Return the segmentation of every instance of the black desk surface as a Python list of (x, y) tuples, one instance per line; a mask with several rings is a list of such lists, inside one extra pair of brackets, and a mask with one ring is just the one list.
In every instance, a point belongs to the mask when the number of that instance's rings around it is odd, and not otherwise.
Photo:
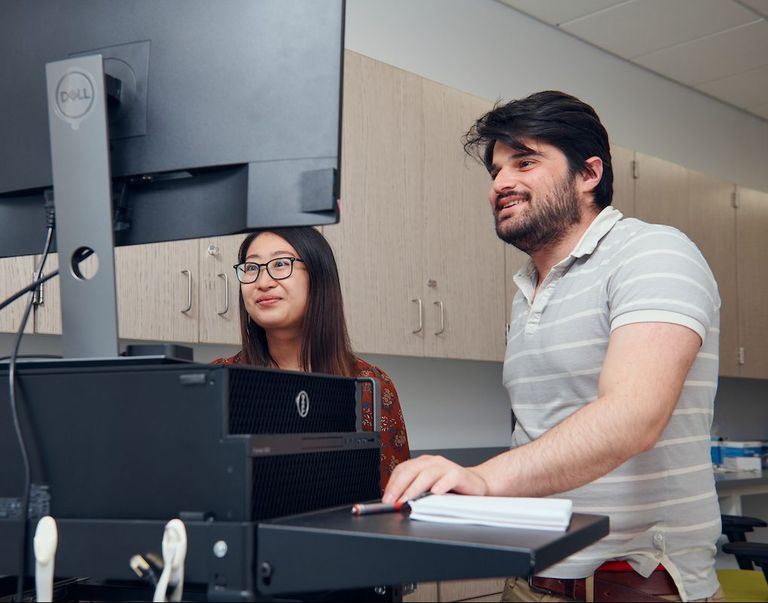
[[(185, 521), (189, 544), (185, 564), (185, 576), (188, 582), (213, 585), (216, 577), (226, 577), (225, 598), (253, 599), (254, 591), (266, 596), (403, 584), (415, 582), (530, 575), (552, 565), (609, 534), (609, 519), (604, 516), (575, 514), (566, 532), (496, 528), (411, 521), (406, 515), (395, 513), (356, 517), (347, 506), (258, 523)], [(56, 576), (90, 576), (96, 579), (135, 580), (127, 562), (135, 552), (158, 551), (165, 522), (133, 520), (122, 521), (57, 519), (59, 539), (56, 561)], [(0, 575), (15, 575), (18, 567), (19, 522), (0, 520)], [(27, 568), (33, 571), (32, 541), (34, 527), (29, 526)], [(227, 542), (228, 553), (221, 558), (214, 554), (214, 542)]]
[(351, 515), (349, 506), (259, 523), (257, 530), (257, 588), (264, 594), (296, 591), (299, 584), (301, 592), (425, 581), (531, 575), (552, 565), (604, 537), (609, 531), (609, 518), (602, 516), (574, 514), (568, 531), (527, 530), (411, 521), (406, 515), (397, 513), (362, 516)]

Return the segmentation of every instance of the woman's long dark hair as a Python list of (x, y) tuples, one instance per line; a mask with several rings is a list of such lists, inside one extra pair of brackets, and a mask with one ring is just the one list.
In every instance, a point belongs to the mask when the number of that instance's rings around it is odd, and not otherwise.
[[(344, 376), (353, 376), (355, 360), (351, 348), (345, 321), (342, 296), (337, 267), (332, 249), (324, 237), (313, 227), (267, 229), (251, 233), (240, 246), (238, 257), (240, 263), (245, 261), (248, 249), (255, 238), (266, 231), (282, 238), (292, 246), (303, 261), (309, 276), (309, 288), (307, 308), (303, 326), (300, 360), (302, 370)], [(239, 298), (242, 350), (242, 361), (246, 364), (265, 367), (277, 367), (276, 363), (269, 352), (265, 330), (250, 319), (245, 306), (241, 289)]]

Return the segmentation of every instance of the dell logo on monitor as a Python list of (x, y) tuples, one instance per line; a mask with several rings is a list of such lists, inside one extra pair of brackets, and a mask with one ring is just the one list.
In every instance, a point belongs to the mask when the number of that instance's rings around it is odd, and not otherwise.
[(68, 101), (75, 101), (80, 100), (89, 102), (92, 97), (89, 93), (89, 90), (85, 88), (78, 89), (74, 89), (69, 91), (59, 91), (60, 101), (62, 104)]
[(309, 410), (309, 406), (310, 402), (309, 397), (306, 391), (302, 390), (296, 397), (295, 402), (297, 407), (298, 413), (301, 418), (307, 417)]
[(77, 70), (66, 73), (60, 80), (56, 88), (55, 106), (63, 117), (69, 119), (79, 119), (85, 116), (90, 110), (93, 105), (94, 94), (94, 86), (90, 77), (82, 71)]

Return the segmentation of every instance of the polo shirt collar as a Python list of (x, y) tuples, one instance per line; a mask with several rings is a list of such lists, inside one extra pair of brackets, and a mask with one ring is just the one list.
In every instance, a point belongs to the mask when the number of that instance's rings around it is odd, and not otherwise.
[(574, 258), (579, 258), (593, 253), (600, 241), (615, 225), (623, 216), (622, 212), (611, 206), (607, 206), (599, 213), (584, 233), (579, 241), (569, 255)]
[[(623, 216), (622, 212), (611, 206), (607, 206), (600, 212), (589, 226), (569, 255), (555, 266), (561, 267), (572, 262), (576, 259), (593, 253), (601, 240), (615, 225)], [(528, 261), (513, 277), (513, 281), (523, 293), (530, 303), (533, 298), (537, 277), (536, 269), (530, 257)]]

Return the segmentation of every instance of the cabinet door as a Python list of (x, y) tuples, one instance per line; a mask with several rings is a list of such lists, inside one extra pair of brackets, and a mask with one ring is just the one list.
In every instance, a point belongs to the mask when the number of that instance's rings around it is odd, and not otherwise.
[(736, 212), (733, 205), (734, 184), (695, 172), (689, 172), (688, 200), (689, 210), (689, 236), (697, 245), (706, 259), (716, 279), (721, 299), (720, 332), (720, 376), (739, 376), (738, 353), (738, 306), (736, 260)]
[(200, 314), (199, 341), (203, 343), (219, 343), (240, 345), (241, 341), (239, 311), (239, 286), (233, 267), (237, 262), (239, 248), (246, 235), (234, 235), (234, 236), (203, 239), (199, 241), (200, 269), (199, 306)]
[[(3, 301), (30, 283), (34, 280), (35, 256), (23, 256), (25, 257), (5, 258), (0, 260), (0, 301)], [(17, 332), (28, 300), (28, 295), (24, 295), (0, 311), (0, 332), (13, 333)], [(25, 333), (32, 333), (34, 324), (34, 315), (31, 311), (25, 329)]]
[(635, 153), (635, 159), (637, 166), (637, 178), (635, 182), (635, 214), (637, 218), (650, 223), (674, 226), (687, 234), (689, 230), (688, 191), (688, 171), (680, 166), (651, 156)]
[(508, 326), (511, 320), (511, 312), (513, 299), (518, 290), (513, 280), (514, 275), (529, 262), (530, 258), (527, 254), (523, 252), (511, 245), (505, 245), (505, 274), (506, 294), (505, 317), (504, 340), (506, 346), (506, 334)]
[[(496, 579), (484, 579), (449, 581), (444, 581), (438, 582), (438, 595), (441, 602), (461, 601), (494, 600), (498, 601), (504, 588), (505, 578), (498, 578)], [(492, 596), (496, 598), (489, 598)]]
[(613, 174), (613, 192), (612, 205), (623, 213), (624, 216), (631, 217), (635, 217), (635, 195), (634, 164), (634, 151), (613, 144), (611, 155)]
[(740, 188), (737, 192), (738, 199), (737, 220), (737, 242), (740, 346), (744, 349), (744, 363), (741, 367), (741, 376), (755, 378), (768, 378), (768, 281), (765, 262), (768, 255), (768, 243), (765, 236), (768, 231), (768, 193)]
[(502, 360), (504, 352), (505, 297), (504, 262), (504, 245), (495, 234), (492, 214), (487, 201), (491, 180), (484, 166), (465, 155), (461, 139), (475, 120), (492, 108), (493, 103), (424, 79), (423, 96), (425, 139), (423, 180), (426, 217), (425, 240), (427, 244), (425, 258), (427, 269), (425, 275), (425, 356), (487, 360)]
[(340, 224), (326, 227), (322, 230), (334, 249), (339, 269), (352, 345), (355, 351), (417, 356), (423, 354), (424, 329), (417, 333), (419, 318), (417, 299), (424, 305), (422, 267), (424, 260), (421, 245), (423, 235), (423, 127), (421, 109), (421, 80), (417, 76), (347, 51), (345, 57)]
[(199, 279), (198, 240), (121, 247), (116, 250), (116, 264), (118, 299), (119, 333), (121, 338), (157, 341), (194, 342), (198, 341), (198, 318), (199, 314), (197, 290)]
[[(41, 286), (40, 303), (35, 310), (35, 318), (34, 331), (38, 334), (49, 334), (58, 335), (62, 333), (60, 276), (56, 276), (45, 283)], [(96, 273), (98, 264), (94, 256), (87, 259), (81, 264), (80, 269), (85, 276), (89, 277)], [(59, 268), (59, 261), (58, 254), (50, 254), (46, 262), (45, 273), (49, 273)], [(39, 255), (35, 261), (39, 262)]]

